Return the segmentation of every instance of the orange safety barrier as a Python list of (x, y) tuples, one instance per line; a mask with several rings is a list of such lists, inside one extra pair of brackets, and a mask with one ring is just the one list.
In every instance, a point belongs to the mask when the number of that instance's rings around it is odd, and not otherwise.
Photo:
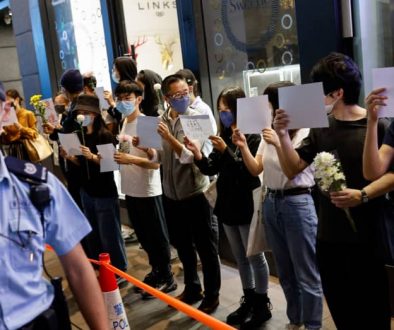
[(95, 260), (89, 259), (92, 263), (106, 267), (108, 269), (114, 273), (124, 278), (131, 283), (159, 299), (191, 317), (212, 329), (225, 330), (232, 330), (236, 329), (229, 325), (218, 320), (179, 300), (171, 296), (160, 291), (155, 289), (141, 281), (118, 269), (110, 264), (106, 263), (102, 263)]
[[(124, 278), (131, 283), (159, 299), (178, 310), (193, 318), (203, 324), (212, 329), (219, 330), (235, 330), (235, 328), (206, 314), (191, 306), (171, 296), (160, 291), (155, 289), (141, 281), (120, 270), (108, 263), (102, 262), (96, 261), (98, 260), (89, 259), (90, 262), (97, 265), (103, 266), (114, 273)], [(46, 244), (46, 249), (53, 251), (53, 248)]]

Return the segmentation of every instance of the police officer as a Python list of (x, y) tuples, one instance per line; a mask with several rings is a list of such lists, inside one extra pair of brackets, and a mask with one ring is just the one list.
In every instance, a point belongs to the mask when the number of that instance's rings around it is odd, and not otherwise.
[[(58, 254), (71, 288), (90, 329), (108, 329), (108, 323), (104, 301), (94, 272), (79, 242), (91, 229), (87, 221), (61, 183), (43, 167), (10, 158), (6, 160), (0, 151), (0, 278), (0, 329), (58, 329), (55, 319), (50, 312), (54, 297), (54, 287), (42, 277), (42, 262), (45, 243), (51, 245)], [(4, 87), (0, 81), (0, 109), (2, 109), (5, 99)]]

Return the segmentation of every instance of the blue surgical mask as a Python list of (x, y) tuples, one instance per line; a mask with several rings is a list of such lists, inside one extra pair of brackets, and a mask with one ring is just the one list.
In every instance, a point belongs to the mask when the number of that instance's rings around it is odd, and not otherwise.
[(92, 116), (90, 115), (85, 115), (83, 122), (82, 121), (82, 126), (85, 127), (90, 125), (93, 120), (92, 121)]
[(120, 78), (116, 71), (112, 71), (112, 72), (111, 76), (113, 81), (118, 84), (119, 84), (120, 80)]
[(128, 116), (132, 114), (135, 110), (135, 102), (133, 101), (118, 101), (116, 104), (116, 109), (122, 114), (127, 117)]
[(220, 111), (219, 114), (220, 119), (222, 123), (225, 128), (229, 128), (234, 122), (234, 117), (231, 111)]
[(181, 114), (185, 113), (185, 112), (188, 108), (190, 103), (190, 99), (189, 95), (186, 95), (179, 99), (170, 99), (169, 104), (170, 102), (171, 107), (177, 112)]

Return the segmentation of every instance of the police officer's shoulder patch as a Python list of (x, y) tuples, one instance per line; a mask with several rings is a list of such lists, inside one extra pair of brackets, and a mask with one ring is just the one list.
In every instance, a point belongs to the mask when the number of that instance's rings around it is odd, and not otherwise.
[(26, 161), (18, 159), (14, 157), (9, 156), (5, 158), (5, 163), (9, 171), (15, 175), (24, 179), (32, 180), (36, 182), (44, 183), (47, 182), (48, 170), (43, 166)]

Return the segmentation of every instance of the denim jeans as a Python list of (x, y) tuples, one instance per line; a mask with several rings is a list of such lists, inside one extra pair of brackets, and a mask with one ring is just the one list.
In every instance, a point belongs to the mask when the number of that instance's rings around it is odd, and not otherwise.
[(320, 329), (322, 324), (322, 288), (316, 260), (316, 249), (317, 217), (312, 197), (308, 194), (285, 196), (268, 193), (264, 203), (264, 211), (267, 239), (271, 247), (275, 259), (279, 277), (287, 302), (287, 316), (292, 324), (299, 324), (304, 323), (306, 329)]
[(110, 253), (111, 264), (123, 271), (127, 269), (127, 260), (124, 241), (121, 234), (120, 212), (119, 207), (119, 201), (117, 197), (93, 197), (89, 195), (81, 188), (81, 199), (84, 212), (92, 228), (92, 232), (84, 239), (84, 248), (88, 251), (85, 251), (90, 258), (97, 259), (100, 253)]
[(268, 266), (263, 252), (249, 257), (246, 256), (247, 245), (249, 233), (250, 224), (234, 226), (223, 224), (224, 230), (227, 236), (231, 249), (236, 260), (242, 284), (242, 289), (251, 289), (255, 288), (257, 293), (262, 294), (267, 293), (268, 288), (269, 272)]

